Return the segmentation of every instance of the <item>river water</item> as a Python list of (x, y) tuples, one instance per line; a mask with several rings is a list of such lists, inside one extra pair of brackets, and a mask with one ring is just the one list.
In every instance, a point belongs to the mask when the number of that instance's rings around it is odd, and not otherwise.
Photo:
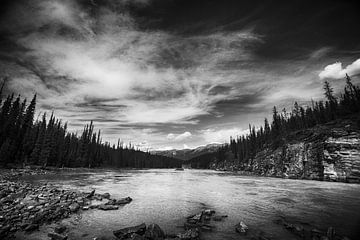
[(118, 210), (112, 211), (89, 210), (83, 212), (77, 220), (71, 222), (74, 226), (72, 233), (74, 238), (89, 239), (99, 235), (111, 236), (113, 230), (142, 223), (158, 223), (166, 233), (175, 233), (182, 232), (182, 226), (187, 216), (197, 213), (205, 208), (215, 209), (218, 214), (229, 216), (221, 222), (214, 222), (215, 231), (203, 234), (203, 239), (246, 239), (250, 237), (241, 237), (234, 231), (234, 225), (241, 221), (245, 222), (249, 227), (251, 232), (263, 235), (271, 239), (299, 239), (274, 221), (280, 218), (312, 228), (325, 230), (330, 226), (334, 227), (339, 234), (356, 240), (360, 233), (360, 185), (340, 183), (303, 180), (296, 180), (238, 175), (234, 173), (205, 170), (192, 170), (178, 171), (166, 169), (151, 169), (149, 170), (94, 170), (90, 172), (67, 172), (57, 175), (34, 176), (26, 177), (27, 181), (40, 184), (49, 182), (63, 188), (87, 191), (94, 189), (99, 193), (109, 192), (113, 198), (132, 197), (133, 201)]

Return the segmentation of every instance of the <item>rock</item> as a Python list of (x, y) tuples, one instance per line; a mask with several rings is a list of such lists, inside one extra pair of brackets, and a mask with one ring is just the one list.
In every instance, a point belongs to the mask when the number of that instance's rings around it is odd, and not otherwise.
[(131, 237), (131, 235), (135, 233), (141, 235), (145, 233), (146, 229), (146, 224), (144, 223), (141, 224), (136, 226), (125, 228), (119, 230), (113, 231), (113, 233), (117, 238), (121, 239), (125, 239)]
[(24, 230), (28, 232), (31, 231), (37, 230), (39, 227), (39, 225), (37, 224), (30, 224), (26, 226)]
[(56, 226), (54, 230), (55, 233), (61, 234), (65, 232), (67, 228), (65, 227), (67, 226), (59, 225), (61, 226)]
[(203, 211), (203, 214), (206, 215), (210, 216), (216, 213), (214, 212), (216, 211), (209, 209), (207, 209)]
[(108, 205), (102, 204), (98, 206), (98, 209), (105, 210), (105, 211), (108, 210), (115, 210), (119, 209), (119, 206), (115, 205)]
[(188, 223), (196, 223), (201, 221), (202, 217), (202, 211), (201, 213), (194, 215), (188, 217), (187, 219)]
[(120, 199), (117, 200), (115, 199), (109, 199), (109, 201), (105, 204), (108, 205), (122, 205), (130, 203), (132, 200), (132, 198), (128, 197)]
[(199, 231), (199, 229), (195, 228), (193, 228), (188, 230), (184, 233), (181, 233), (177, 235), (178, 238), (182, 240), (198, 240), (200, 236)]
[[(132, 234), (130, 238), (127, 239), (131, 240), (146, 240), (148, 239), (140, 235), (135, 233), (136, 234)], [(156, 239), (152, 239), (150, 240), (154, 240)]]
[(102, 197), (106, 199), (110, 199), (110, 194), (109, 193), (105, 193), (101, 195)]
[(92, 198), (93, 197), (95, 193), (95, 189), (93, 190), (88, 194), (87, 194), (86, 198)]
[(50, 239), (53, 240), (67, 240), (68, 237), (66, 235), (62, 235), (57, 233), (48, 233), (48, 237), (52, 238)]
[(73, 203), (69, 205), (69, 208), (71, 212), (75, 212), (79, 210), (80, 206), (78, 203)]
[(241, 222), (236, 225), (235, 228), (236, 232), (240, 233), (242, 235), (246, 235), (248, 231), (248, 227), (245, 223), (241, 221)]
[(161, 228), (156, 224), (152, 224), (148, 225), (146, 230), (145, 233), (145, 237), (149, 239), (156, 240), (164, 239), (165, 238), (165, 234)]
[(116, 205), (121, 205), (130, 203), (132, 200), (132, 198), (128, 197), (122, 199), (116, 200)]

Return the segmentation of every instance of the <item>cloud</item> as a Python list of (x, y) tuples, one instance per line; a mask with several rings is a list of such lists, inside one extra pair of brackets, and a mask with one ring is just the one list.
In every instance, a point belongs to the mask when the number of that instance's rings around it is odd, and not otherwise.
[(207, 143), (220, 143), (229, 142), (230, 135), (231, 136), (234, 138), (238, 137), (236, 136), (241, 136), (247, 134), (248, 134), (249, 131), (248, 130), (244, 130), (240, 128), (235, 127), (233, 128), (221, 129), (217, 129), (211, 128), (200, 131), (200, 133), (204, 139)]
[[(309, 57), (310, 61), (291, 60), (281, 61), (262, 60), (256, 47), (266, 43), (269, 38), (256, 32), (257, 26), (243, 24), (239, 27), (221, 26), (220, 22), (213, 25), (211, 19), (202, 19), (199, 23), (203, 31), (190, 31), (186, 34), (182, 34), (182, 27), (172, 29), (165, 27), (156, 18), (150, 18), (135, 11), (153, 5), (151, 0), (123, 1), (33, 0), (29, 11), (29, 4), (22, 0), (0, 21), (0, 31), (5, 30), (11, 33), (4, 37), (12, 43), (12, 48), (0, 43), (0, 71), (4, 71), (12, 77), (9, 89), (30, 98), (33, 92), (38, 92), (38, 112), (55, 110), (55, 115), (69, 122), (69, 131), (81, 131), (83, 125), (93, 119), (97, 128), (102, 129), (103, 139), (115, 143), (119, 137), (126, 143), (131, 142), (142, 149), (153, 148), (165, 148), (170, 140), (172, 147), (195, 146), (212, 142), (221, 142), (228, 141), (230, 135), (234, 136), (242, 134), (242, 128), (250, 122), (255, 124), (272, 111), (271, 107), (285, 101), (290, 102), (297, 97), (309, 99), (315, 95), (320, 95), (315, 90), (318, 83), (316, 62), (328, 56), (332, 47), (325, 47), (314, 51)], [(159, 12), (166, 12), (159, 8)]]
[(351, 76), (355, 75), (360, 74), (360, 59), (358, 59), (344, 68), (343, 68), (341, 62), (337, 62), (326, 66), (323, 71), (322, 70), (319, 74), (320, 79), (325, 79), (327, 78), (332, 79), (339, 79), (344, 78), (347, 74)]
[(182, 141), (191, 137), (193, 135), (189, 132), (187, 131), (181, 134), (175, 135), (177, 134), (170, 133), (167, 135), (167, 139), (173, 141)]

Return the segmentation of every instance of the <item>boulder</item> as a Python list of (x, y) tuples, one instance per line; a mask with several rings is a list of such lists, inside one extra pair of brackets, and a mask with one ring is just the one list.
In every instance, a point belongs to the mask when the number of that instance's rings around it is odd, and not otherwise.
[(86, 198), (92, 198), (93, 197), (95, 193), (95, 189), (93, 190), (88, 194), (87, 194)]
[(192, 223), (194, 224), (200, 222), (202, 218), (202, 211), (201, 213), (194, 215), (188, 217), (187, 220), (188, 223)]
[(73, 203), (69, 205), (69, 209), (71, 212), (75, 212), (79, 210), (80, 206), (78, 203)]
[(130, 237), (135, 233), (141, 235), (142, 235), (145, 233), (146, 229), (146, 224), (144, 223), (141, 224), (136, 226), (125, 228), (119, 230), (113, 231), (113, 234), (118, 238), (122, 240), (126, 239)]
[(246, 235), (248, 231), (248, 227), (245, 223), (241, 221), (241, 222), (236, 225), (235, 228), (236, 232), (240, 233), (242, 235)]
[(200, 236), (199, 231), (199, 229), (195, 228), (193, 228), (188, 230), (184, 233), (181, 233), (177, 235), (177, 239), (178, 238), (182, 240), (198, 240)]
[(149, 239), (156, 240), (160, 240), (165, 238), (165, 234), (161, 228), (156, 224), (152, 224), (148, 225), (146, 230), (145, 233), (145, 237)]
[(127, 198), (124, 198), (116, 200), (116, 205), (121, 205), (130, 203), (132, 200), (133, 199), (129, 197), (125, 197)]

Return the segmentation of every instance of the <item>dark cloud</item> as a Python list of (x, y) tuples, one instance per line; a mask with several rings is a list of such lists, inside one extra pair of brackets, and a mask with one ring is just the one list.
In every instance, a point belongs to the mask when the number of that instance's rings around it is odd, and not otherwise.
[(245, 1), (227, 0), (223, 1), (207, 0), (194, 1), (188, 0), (160, 1), (154, 0), (150, 5), (139, 7), (134, 6), (133, 11), (138, 16), (139, 26), (145, 29), (163, 29), (174, 32), (180, 35), (196, 35), (219, 31), (230, 32), (246, 28), (253, 28), (257, 34), (264, 36), (264, 43), (258, 46), (256, 53), (260, 56), (271, 58), (304, 58), (304, 52), (325, 46), (333, 46), (340, 49), (347, 50), (360, 49), (358, 41), (360, 37), (360, 29), (354, 26), (360, 21), (359, 6), (355, 1), (327, 1), (323, 0), (317, 1), (304, 0), (300, 1), (282, 1), (275, 0), (259, 1), (255, 0)]

